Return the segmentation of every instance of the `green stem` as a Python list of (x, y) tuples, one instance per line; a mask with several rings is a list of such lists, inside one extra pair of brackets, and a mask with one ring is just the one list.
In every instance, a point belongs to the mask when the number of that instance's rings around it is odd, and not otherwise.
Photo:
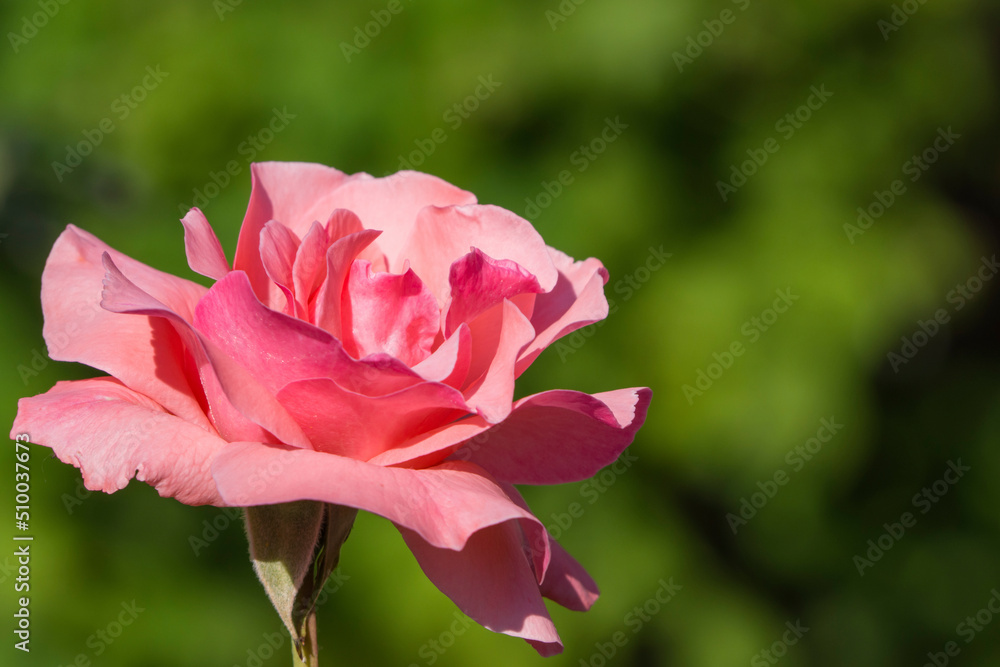
[(318, 651), (316, 625), (316, 616), (314, 611), (306, 620), (303, 635), (303, 641), (301, 646), (302, 656), (299, 655), (299, 649), (293, 639), (292, 644), (292, 663), (293, 667), (318, 667)]

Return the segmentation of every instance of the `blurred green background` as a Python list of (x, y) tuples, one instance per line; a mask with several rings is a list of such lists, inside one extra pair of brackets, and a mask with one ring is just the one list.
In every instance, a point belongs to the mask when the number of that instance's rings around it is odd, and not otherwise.
[[(567, 650), (548, 665), (877, 665), (1000, 664), (1000, 620), (986, 607), (1000, 581), (1000, 296), (989, 260), (997, 250), (1000, 182), (998, 6), (985, 1), (766, 3), (757, 0), (463, 3), (452, 1), (250, 3), (237, 0), (99, 3), (16, 0), (0, 5), (0, 312), (2, 316), (0, 423), (11, 424), (18, 397), (44, 392), (58, 380), (89, 376), (88, 368), (48, 361), (41, 335), (39, 279), (51, 243), (69, 222), (150, 265), (189, 277), (178, 218), (197, 198), (231, 257), (251, 186), (247, 159), (312, 161), (380, 176), (400, 169), (401, 159), (530, 218), (549, 244), (580, 258), (597, 255), (609, 269), (614, 312), (606, 322), (549, 349), (520, 380), (519, 396), (554, 387), (596, 391), (648, 384), (655, 391), (649, 419), (629, 451), (638, 459), (620, 475), (605, 471), (602, 485), (523, 489), (535, 512), (597, 579), (604, 595), (586, 615), (551, 607)], [(243, 528), (219, 509), (186, 507), (137, 482), (111, 496), (83, 491), (78, 471), (32, 446), (32, 653), (13, 651), (13, 545), (0, 550), (5, 665), (287, 665), (287, 636), (273, 655), (265, 640), (281, 626), (248, 565)], [(339, 577), (319, 615), (323, 665), (542, 665), (526, 643), (478, 628), (450, 635), (456, 608), (428, 582), (388, 521), (363, 514), (344, 550)], [(142, 612), (109, 643), (102, 639), (132, 601)], [(6, 456), (0, 498), (13, 506), (13, 455)], [(649, 602), (670, 578), (683, 589), (665, 605)], [(656, 271), (647, 271), (651, 249), (673, 255)], [(792, 306), (771, 312), (780, 289)], [(785, 624), (808, 627), (801, 640)]]

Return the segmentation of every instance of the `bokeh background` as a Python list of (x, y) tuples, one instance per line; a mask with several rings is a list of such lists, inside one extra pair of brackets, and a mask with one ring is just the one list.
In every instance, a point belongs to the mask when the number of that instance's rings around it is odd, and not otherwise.
[[(157, 268), (188, 276), (179, 217), (193, 202), (202, 206), (231, 257), (250, 190), (248, 159), (313, 161), (381, 176), (409, 163), (530, 218), (549, 243), (579, 258), (597, 255), (610, 270), (611, 318), (547, 351), (520, 381), (518, 395), (559, 387), (593, 391), (648, 384), (655, 392), (647, 423), (630, 449), (635, 460), (591, 484), (523, 490), (535, 510), (600, 583), (604, 595), (586, 615), (551, 608), (567, 648), (548, 665), (843, 665), (1000, 664), (1000, 621), (987, 606), (1000, 584), (1000, 292), (990, 260), (998, 250), (1000, 10), (990, 1), (853, 0), (835, 3), (658, 0), (473, 3), (428, 0), (260, 3), (220, 0), (156, 3), (11, 0), (0, 5), (0, 337), (0, 423), (11, 424), (19, 397), (44, 392), (58, 380), (93, 375), (90, 369), (48, 360), (41, 334), (39, 279), (50, 244), (69, 222)], [(13, 651), (13, 545), (0, 550), (5, 665), (287, 665), (289, 642), (249, 567), (242, 524), (218, 509), (185, 507), (136, 482), (114, 496), (85, 492), (76, 470), (32, 446), (32, 652)], [(343, 552), (341, 570), (319, 615), (323, 664), (430, 665), (543, 664), (524, 642), (455, 622), (456, 607), (428, 582), (388, 521), (362, 514)], [(3, 504), (13, 509), (13, 453), (0, 474)], [(682, 586), (668, 603), (652, 602), (664, 583)], [(784, 313), (770, 312), (779, 291), (796, 297)], [(135, 621), (117, 632), (122, 605), (135, 605)], [(653, 251), (672, 254), (657, 270), (647, 263)], [(944, 482), (950, 461), (969, 470)], [(901, 536), (896, 524), (907, 511), (914, 517)], [(737, 341), (744, 354), (725, 356)]]

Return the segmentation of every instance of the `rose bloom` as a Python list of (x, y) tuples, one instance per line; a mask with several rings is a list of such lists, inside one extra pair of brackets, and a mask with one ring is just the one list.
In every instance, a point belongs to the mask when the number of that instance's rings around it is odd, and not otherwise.
[(594, 394), (557, 389), (514, 400), (514, 381), (552, 341), (608, 315), (603, 288), (609, 275), (597, 259), (577, 261), (547, 245), (529, 222), (502, 208), (477, 204), (475, 196), (428, 174), (405, 171), (380, 179), (305, 163), (261, 163), (252, 165), (252, 193), (231, 268), (209, 221), (196, 207), (182, 219), (190, 269), (215, 281), (211, 288), (145, 266), (71, 224), (55, 242), (42, 277), (44, 336), (52, 359), (84, 363), (109, 375), (57, 384), (48, 393), (21, 400), (11, 434), (24, 433), (82, 471), (87, 489), (115, 492), (135, 477), (187, 505), (252, 506), (311, 500), (368, 510), (392, 521), (428, 577), (470, 617), (490, 630), (524, 638), (544, 656), (563, 648), (542, 597), (574, 610), (587, 610), (598, 596), (596, 585), (581, 566), (552, 538), (515, 489), (515, 484), (558, 484), (584, 480), (615, 460), (643, 423), (652, 392), (643, 387)]

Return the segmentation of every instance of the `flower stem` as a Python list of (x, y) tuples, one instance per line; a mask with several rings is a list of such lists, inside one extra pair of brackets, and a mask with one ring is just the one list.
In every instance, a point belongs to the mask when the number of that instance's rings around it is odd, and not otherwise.
[[(293, 639), (292, 643), (292, 663), (293, 667), (318, 667), (318, 651), (316, 625), (316, 617), (315, 611), (306, 619), (301, 646), (297, 645)], [(300, 648), (302, 652), (301, 658), (299, 652)]]

